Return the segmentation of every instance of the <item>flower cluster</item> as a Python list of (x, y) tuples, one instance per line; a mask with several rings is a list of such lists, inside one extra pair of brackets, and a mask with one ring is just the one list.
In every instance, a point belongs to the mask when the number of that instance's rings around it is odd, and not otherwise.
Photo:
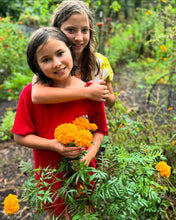
[(19, 208), (20, 208), (19, 203), (19, 201), (16, 195), (10, 194), (5, 198), (4, 203), (4, 210), (7, 215), (11, 215), (17, 212), (18, 212)]
[(169, 165), (168, 166), (166, 162), (162, 161), (160, 162), (156, 165), (156, 169), (159, 171), (161, 176), (169, 178), (168, 177), (170, 176), (171, 172), (171, 167)]
[(80, 118), (76, 118), (72, 123), (78, 127), (78, 129), (81, 129), (79, 130), (84, 129), (85, 129), (93, 131), (97, 130), (97, 125), (93, 123), (90, 123), (89, 120), (84, 117), (78, 117)]
[(62, 124), (58, 126), (57, 127), (54, 132), (54, 137), (61, 143), (66, 145), (67, 144), (74, 145), (72, 146), (88, 147), (92, 144), (93, 136), (91, 132), (97, 130), (97, 125), (93, 123), (90, 123), (89, 120), (81, 116), (81, 117), (75, 119), (72, 123), (68, 123)]

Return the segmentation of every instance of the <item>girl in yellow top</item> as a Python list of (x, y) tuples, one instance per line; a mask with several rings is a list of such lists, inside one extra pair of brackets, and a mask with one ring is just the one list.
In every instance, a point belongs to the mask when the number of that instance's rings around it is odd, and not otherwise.
[(112, 107), (115, 102), (115, 98), (112, 87), (111, 82), (113, 78), (113, 72), (107, 58), (100, 54), (96, 52), (96, 45), (94, 33), (94, 22), (93, 17), (91, 12), (84, 2), (77, 0), (65, 0), (60, 4), (56, 10), (54, 17), (53, 25), (63, 31), (71, 41), (76, 57), (75, 65), (78, 67), (74, 75), (86, 82), (91, 81), (92, 79), (93, 83), (89, 87), (83, 88), (78, 89), (78, 88), (73, 89), (69, 88), (53, 88), (49, 87), (48, 83), (44, 83), (38, 82), (36, 76), (33, 77), (32, 100), (34, 103), (39, 104), (43, 103), (48, 104), (65, 102), (73, 100), (88, 98), (96, 101), (105, 102), (105, 106)]

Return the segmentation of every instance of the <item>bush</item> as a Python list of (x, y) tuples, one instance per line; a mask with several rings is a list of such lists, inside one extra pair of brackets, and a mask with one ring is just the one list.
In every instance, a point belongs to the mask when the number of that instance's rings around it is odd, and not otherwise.
[(0, 126), (0, 139), (3, 141), (10, 140), (12, 138), (13, 134), (11, 132), (13, 125), (15, 117), (15, 112), (14, 112), (10, 110), (6, 112), (4, 118), (3, 117), (2, 122)]
[[(26, 49), (28, 40), (30, 33), (27, 33), (21, 29), (24, 29), (24, 26), (21, 25), (21, 23), (15, 23), (11, 21), (9, 17), (5, 17), (7, 18), (0, 18), (0, 71), (1, 73), (0, 84), (4, 84), (1, 87), (1, 98), (5, 98), (9, 97), (8, 90), (13, 88), (16, 89), (11, 92), (11, 96), (13, 97), (17, 97), (20, 93), (22, 88), (26, 85), (26, 81), (30, 82), (31, 80), (32, 74), (28, 66), (26, 58)], [(19, 79), (20, 78), (20, 82), (17, 82)], [(9, 80), (12, 82), (8, 83), (8, 81)], [(14, 96), (12, 93), (15, 92)], [(28, 78), (28, 80), (25, 79)]]
[[(157, 146), (150, 146), (141, 144), (137, 151), (130, 153), (122, 146), (108, 146), (106, 153), (106, 159), (102, 157), (101, 168), (97, 170), (93, 168), (81, 164), (78, 169), (78, 161), (71, 162), (69, 158), (64, 158), (62, 162), (59, 165), (59, 169), (57, 170), (49, 168), (34, 170), (29, 163), (22, 162), (20, 166), (23, 172), (27, 172), (30, 176), (29, 180), (24, 184), (24, 192), (21, 200), (28, 199), (29, 204), (33, 207), (35, 206), (39, 213), (43, 213), (45, 205), (48, 202), (53, 203), (51, 199), (59, 196), (63, 197), (65, 202), (68, 206), (70, 211), (75, 215), (73, 219), (104, 219), (107, 217), (118, 220), (125, 219), (134, 220), (163, 218), (164, 214), (164, 196), (170, 191), (170, 187), (166, 187), (163, 185), (169, 182), (168, 178), (162, 178), (161, 182), (156, 169), (156, 164), (161, 160), (166, 160)], [(66, 171), (63, 178), (63, 187), (54, 193), (51, 190), (51, 183), (47, 183), (47, 179), (50, 179), (55, 173), (65, 171)], [(39, 192), (37, 189), (37, 185), (38, 181), (35, 180), (34, 171), (41, 172)], [(56, 180), (57, 181), (61, 181), (60, 179)]]

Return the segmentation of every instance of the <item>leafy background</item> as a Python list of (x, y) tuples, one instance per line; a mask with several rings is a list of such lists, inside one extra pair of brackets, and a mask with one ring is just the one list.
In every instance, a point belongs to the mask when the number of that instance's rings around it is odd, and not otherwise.
[[(87, 216), (81, 219), (101, 219), (112, 218), (116, 212), (116, 219), (176, 219), (175, 191), (176, 181), (176, 164), (175, 160), (176, 152), (176, 93), (175, 31), (176, 0), (166, 0), (146, 1), (142, 0), (110, 1), (85, 1), (94, 12), (97, 36), (99, 44), (98, 51), (103, 53), (109, 60), (114, 71), (113, 87), (116, 97), (116, 105), (111, 109), (106, 109), (107, 116), (109, 123), (109, 141), (106, 147), (105, 156), (100, 161), (99, 170), (106, 173), (108, 177), (98, 193), (97, 201), (103, 201), (98, 207), (97, 213), (93, 217)], [(21, 160), (34, 164), (31, 150), (15, 144), (10, 131), (13, 124), (18, 98), (22, 89), (27, 83), (31, 82), (32, 74), (26, 63), (26, 47), (29, 37), (34, 30), (41, 26), (50, 25), (54, 10), (61, 1), (54, 1), (48, 0), (42, 1), (30, 0), (26, 1), (20, 0), (0, 0), (0, 7), (0, 106), (0, 153), (0, 195), (1, 219), (8, 219), (3, 210), (3, 199), (10, 193), (16, 194), (20, 197), (23, 190), (18, 188), (29, 178), (18, 167)], [(24, 201), (19, 212), (11, 217), (11, 219), (34, 219), (35, 211)], [(156, 170), (156, 164), (161, 161), (166, 161), (171, 168), (171, 174), (169, 178), (162, 177)], [(106, 209), (107, 215), (103, 215)], [(43, 215), (37, 218), (43, 219)]]

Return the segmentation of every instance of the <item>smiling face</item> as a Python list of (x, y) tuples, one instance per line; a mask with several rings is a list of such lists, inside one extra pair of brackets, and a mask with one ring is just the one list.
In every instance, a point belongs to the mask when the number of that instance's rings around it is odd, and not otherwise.
[(65, 33), (72, 43), (76, 58), (78, 58), (81, 56), (84, 49), (87, 45), (89, 43), (90, 37), (90, 26), (88, 17), (84, 14), (73, 14), (61, 25), (60, 29)]
[(71, 77), (70, 73), (73, 67), (73, 61), (72, 56), (70, 50), (63, 41), (57, 40), (58, 39), (49, 38), (47, 42), (46, 43), (39, 46), (36, 52), (36, 57), (38, 65), (42, 71), (48, 78), (52, 79), (53, 85), (56, 86), (61, 85), (66, 82)]

